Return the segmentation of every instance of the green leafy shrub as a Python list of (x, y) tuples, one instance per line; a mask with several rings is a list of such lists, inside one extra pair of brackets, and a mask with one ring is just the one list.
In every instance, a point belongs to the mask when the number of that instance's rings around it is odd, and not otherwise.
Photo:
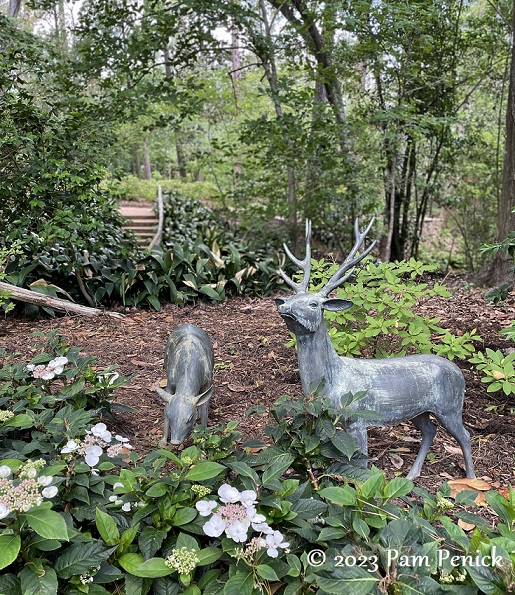
[(142, 200), (151, 201), (155, 201), (158, 193), (158, 186), (160, 185), (164, 194), (169, 192), (183, 196), (189, 199), (199, 200), (216, 201), (219, 196), (219, 192), (213, 183), (205, 181), (190, 182), (178, 179), (165, 179), (153, 174), (153, 178), (149, 180), (144, 179), (131, 175), (125, 177), (116, 185), (122, 199), (132, 201)]
[(4, 448), (15, 448), (20, 427), (26, 430), (26, 436), (31, 437), (33, 446), (38, 448), (61, 442), (69, 429), (80, 433), (85, 421), (89, 422), (102, 414), (110, 417), (113, 410), (129, 411), (127, 407), (112, 403), (113, 391), (127, 382), (128, 378), (119, 375), (111, 365), (102, 371), (95, 370), (96, 358), (89, 356), (81, 356), (79, 348), (70, 348), (56, 331), (44, 336), (42, 341), (34, 347), (39, 353), (28, 362), (20, 361), (20, 354), (0, 354), (0, 407), (15, 415), (1, 430), (0, 445)]
[(506, 336), (506, 338), (510, 340), (515, 341), (515, 320), (512, 320), (511, 323), (510, 327), (501, 330), (499, 334)]
[[(415, 306), (435, 296), (447, 297), (451, 295), (445, 287), (437, 283), (431, 287), (416, 280), (434, 268), (414, 260), (391, 263), (375, 264), (369, 259), (356, 273), (356, 278), (336, 291), (338, 297), (352, 301), (355, 307), (341, 312), (327, 312), (326, 317), (329, 322), (331, 341), (339, 354), (360, 356), (366, 354), (382, 357), (393, 355), (405, 355), (413, 351), (419, 353), (433, 353), (449, 358), (466, 358), (476, 350), (471, 342), (481, 340), (474, 330), (457, 337), (438, 325), (440, 319), (414, 313)], [(337, 269), (339, 265), (312, 260), (311, 290), (316, 291), (322, 287)]]
[[(8, 250), (6, 247), (0, 248), (0, 281), (5, 280), (5, 268), (9, 261), (17, 255), (20, 251), (19, 242), (15, 242)], [(4, 310), (6, 313), (14, 308), (14, 304), (9, 301), (10, 291), (0, 290), (0, 308)]]
[[(114, 139), (109, 122), (96, 111), (97, 107), (91, 97), (83, 94), (82, 80), (71, 74), (71, 65), (62, 53), (38, 37), (32, 35), (4, 15), (0, 15), (0, 78), (2, 118), (0, 124), (0, 160), (2, 164), (2, 175), (0, 179), (0, 249), (11, 249), (15, 243), (20, 249), (5, 269), (6, 280), (16, 285), (26, 287), (42, 279), (56, 291), (60, 289), (79, 301), (87, 300), (84, 290), (84, 279), (88, 277), (88, 258), (103, 262), (110, 258), (125, 258), (136, 253), (136, 241), (124, 232), (112, 189), (102, 185), (110, 164), (110, 147)], [(44, 285), (40, 284), (32, 288), (41, 291)]]
[[(25, 251), (29, 251), (30, 255), (22, 255), (7, 265), (6, 276), (11, 283), (55, 296), (58, 292), (82, 302), (87, 294), (94, 304), (120, 304), (124, 306), (136, 306), (149, 305), (158, 310), (162, 301), (182, 304), (188, 301), (201, 298), (221, 302), (230, 294), (243, 295), (261, 295), (273, 293), (283, 284), (277, 272), (280, 264), (278, 255), (267, 255), (264, 250), (256, 250), (245, 239), (237, 238), (217, 222), (213, 213), (197, 201), (171, 196), (166, 220), (171, 222), (168, 230), (174, 240), (166, 248), (160, 247), (142, 254), (130, 251), (124, 243), (122, 229), (110, 224), (111, 205), (107, 202), (90, 204), (88, 216), (80, 217), (71, 206), (60, 225), (49, 224), (42, 216), (40, 235), (23, 231), (12, 232), (26, 239)], [(88, 252), (78, 252), (84, 234), (88, 234)], [(37, 308), (27, 305), (26, 310), (30, 313), (37, 312)]]
[[(35, 291), (45, 291), (39, 280), (46, 280), (46, 287), (50, 286), (80, 302), (85, 300), (85, 290), (91, 298), (106, 280), (92, 275), (92, 268), (105, 266), (114, 259), (126, 259), (137, 254), (134, 240), (129, 239), (122, 226), (122, 219), (113, 200), (109, 196), (88, 192), (88, 203), (73, 204), (73, 198), (70, 194), (64, 201), (56, 204), (49, 210), (48, 201), (40, 203), (39, 208), (33, 207), (30, 212), (10, 222), (10, 229), (4, 240), (7, 246), (16, 241), (24, 246), (20, 254), (8, 264), (5, 270), (6, 279), (15, 285), (31, 287)], [(77, 189), (84, 201), (84, 189)]]
[(163, 234), (163, 243), (168, 246), (180, 244), (185, 248), (191, 249), (198, 240), (206, 241), (212, 233), (219, 235), (223, 232), (227, 233), (211, 209), (203, 204), (200, 200), (190, 198), (174, 192), (163, 194), (164, 212), (165, 220)]
[[(295, 401), (285, 396), (278, 400), (270, 413), (275, 425), (266, 429), (264, 434), (270, 437), (278, 448), (295, 456), (289, 466), (303, 476), (307, 475), (315, 482), (315, 473), (324, 473), (321, 477), (342, 476), (360, 478), (368, 478), (368, 472), (363, 466), (364, 457), (360, 454), (353, 439), (346, 431), (349, 423), (358, 417), (377, 418), (375, 412), (363, 411), (351, 412), (350, 405), (364, 397), (366, 393), (348, 394), (341, 397), (341, 408), (335, 409), (330, 399), (321, 395), (319, 389), (307, 397), (301, 397)], [(262, 406), (249, 409), (247, 414), (264, 412)], [(271, 449), (266, 452), (270, 455)]]
[[(481, 252), (488, 258), (492, 258), (498, 254), (505, 254), (510, 256), (515, 260), (515, 231), (511, 231), (503, 241), (493, 244), (487, 244), (483, 246)], [(509, 281), (492, 290), (486, 295), (486, 299), (496, 304), (505, 300), (513, 289), (513, 281)], [(511, 266), (508, 271), (510, 273), (515, 273), (515, 266)]]
[(487, 348), (486, 354), (479, 352), (469, 359), (470, 363), (476, 364), (477, 369), (481, 371), (484, 375), (480, 382), (488, 384), (487, 392), (492, 392), (503, 391), (505, 395), (515, 394), (515, 352), (505, 356), (500, 350), (494, 350)]
[(159, 311), (162, 301), (182, 304), (195, 299), (208, 299), (218, 302), (223, 301), (228, 294), (241, 295), (262, 295), (274, 292), (282, 282), (277, 272), (279, 264), (275, 256), (263, 258), (254, 253), (240, 253), (233, 244), (219, 245), (217, 239), (213, 238), (209, 245), (198, 239), (190, 249), (177, 243), (167, 250), (157, 247), (137, 262), (129, 260), (114, 260), (109, 262), (109, 267), (91, 262), (94, 272), (91, 292), (96, 301), (118, 302), (126, 306), (138, 306), (148, 304)]
[[(497, 529), (470, 511), (477, 493), (464, 490), (451, 502), (449, 485), (444, 484), (435, 496), (401, 477), (388, 481), (378, 469), (360, 469), (363, 476), (350, 478), (342, 467), (332, 472), (327, 468), (335, 456), (350, 467), (360, 460), (343, 428), (359, 413), (347, 411), (346, 405), (360, 396), (344, 397), (341, 412), (328, 411), (315, 395), (297, 402), (283, 398), (271, 410), (273, 424), (267, 433), (275, 442), (271, 447), (252, 441), (238, 445), (237, 421), (211, 429), (198, 427), (194, 432), (194, 445), (177, 452), (159, 448), (143, 458), (132, 451), (128, 438), (114, 434), (98, 418), (98, 409), (83, 409), (70, 395), (65, 404), (55, 396), (65, 397), (61, 385), (77, 381), (70, 351), (56, 335), (49, 342), (51, 349), (42, 363), (21, 364), (4, 357), (1, 382), (4, 399), (25, 385), (25, 392), (0, 403), (0, 593), (23, 595), (29, 593), (105, 595), (109, 593), (215, 595), (274, 593), (357, 593), (462, 592), (470, 594), (508, 592), (514, 576), (515, 490), (511, 489), (507, 498), (492, 490), (485, 498), (501, 520)], [(104, 371), (88, 395), (110, 391), (120, 381)], [(34, 427), (34, 416), (54, 405), (50, 418)], [(457, 525), (457, 518), (476, 526), (468, 535)], [(16, 427), (18, 442), (11, 444), (5, 438)], [(55, 418), (60, 430), (49, 429)], [(10, 412), (15, 403), (24, 405)]]

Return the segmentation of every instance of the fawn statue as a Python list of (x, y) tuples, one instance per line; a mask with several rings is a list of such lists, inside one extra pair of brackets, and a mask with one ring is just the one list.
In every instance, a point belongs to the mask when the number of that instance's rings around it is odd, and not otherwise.
[(209, 401), (214, 391), (212, 376), (214, 361), (214, 351), (212, 342), (206, 332), (195, 325), (188, 324), (179, 326), (173, 330), (168, 339), (166, 347), (164, 364), (167, 374), (167, 386), (165, 391), (157, 385), (153, 388), (165, 403), (164, 433), (159, 446), (166, 446), (168, 441), (173, 445), (181, 444), (197, 420), (197, 407), (201, 423), (207, 426)]

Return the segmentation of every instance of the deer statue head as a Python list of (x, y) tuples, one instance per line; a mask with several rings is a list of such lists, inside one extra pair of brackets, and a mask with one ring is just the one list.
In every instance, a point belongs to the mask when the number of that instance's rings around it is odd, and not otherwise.
[(375, 246), (376, 240), (364, 251), (358, 255), (357, 254), (373, 224), (373, 218), (363, 233), (360, 233), (358, 220), (356, 218), (355, 225), (356, 243), (343, 263), (322, 290), (316, 293), (308, 293), (311, 269), (311, 248), (310, 244), (311, 232), (311, 222), (306, 220), (306, 254), (303, 260), (298, 260), (284, 243), (284, 248), (287, 255), (303, 272), (303, 277), (301, 283), (296, 283), (283, 272), (282, 268), (279, 272), (287, 285), (295, 291), (295, 295), (288, 298), (279, 298), (275, 300), (279, 311), (290, 331), (297, 335), (303, 335), (314, 333), (319, 327), (323, 321), (323, 310), (334, 311), (345, 310), (353, 305), (351, 301), (337, 298), (328, 298), (329, 293), (347, 281), (354, 271), (354, 267), (370, 253)]

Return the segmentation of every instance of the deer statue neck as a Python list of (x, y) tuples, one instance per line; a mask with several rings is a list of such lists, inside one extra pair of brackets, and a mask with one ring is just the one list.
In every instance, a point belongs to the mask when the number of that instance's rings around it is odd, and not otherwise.
[(299, 368), (303, 391), (306, 396), (313, 390), (317, 388), (321, 381), (325, 380), (325, 394), (330, 393), (333, 382), (333, 377), (338, 375), (344, 363), (333, 348), (323, 315), (323, 309), (335, 311), (346, 309), (351, 306), (351, 302), (341, 299), (328, 299), (317, 293), (308, 293), (302, 292), (288, 298), (277, 298), (276, 303), (280, 314), (283, 318), (288, 328), (297, 337)]
[(311, 222), (306, 220), (306, 253), (303, 261), (296, 258), (285, 244), (285, 251), (294, 264), (301, 268), (304, 274), (300, 283), (296, 283), (281, 270), (279, 271), (284, 281), (296, 294), (287, 298), (277, 298), (276, 303), (279, 311), (290, 331), (294, 333), (298, 342), (298, 358), (303, 391), (306, 396), (319, 385), (321, 380), (325, 381), (325, 394), (331, 393), (334, 383), (334, 378), (341, 376), (340, 372), (344, 364), (332, 346), (323, 315), (323, 310), (335, 312), (344, 310), (352, 306), (352, 302), (342, 299), (328, 297), (333, 290), (340, 286), (349, 278), (357, 264), (370, 253), (374, 246), (375, 242), (360, 254), (356, 255), (372, 225), (373, 219), (364, 232), (360, 232), (357, 219), (355, 225), (356, 243), (343, 263), (321, 290), (315, 293), (308, 292), (311, 267), (311, 250), (310, 246)]
[(313, 391), (323, 379), (327, 388), (330, 384), (335, 371), (341, 367), (341, 359), (337, 354), (331, 342), (324, 319), (314, 332), (296, 335), (297, 339), (299, 370), (303, 392), (306, 395)]

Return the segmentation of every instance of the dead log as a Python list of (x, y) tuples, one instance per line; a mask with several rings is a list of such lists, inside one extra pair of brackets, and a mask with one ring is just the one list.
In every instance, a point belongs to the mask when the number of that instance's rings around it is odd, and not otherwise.
[(117, 313), (84, 306), (62, 299), (53, 297), (18, 287), (8, 283), (0, 282), (0, 291), (7, 291), (9, 294), (9, 298), (41, 306), (52, 308), (57, 310), (89, 317), (104, 315), (119, 319), (124, 317), (124, 315)]

